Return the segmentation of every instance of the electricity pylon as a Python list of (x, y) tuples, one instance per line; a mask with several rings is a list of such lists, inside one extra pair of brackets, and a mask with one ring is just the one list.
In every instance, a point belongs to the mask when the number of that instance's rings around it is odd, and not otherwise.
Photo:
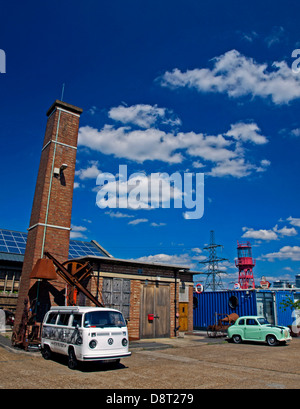
[(199, 262), (203, 264), (207, 264), (207, 271), (206, 276), (207, 274), (206, 281), (204, 287), (205, 290), (212, 289), (213, 292), (219, 289), (224, 289), (222, 281), (221, 274), (227, 274), (227, 273), (218, 269), (218, 262), (227, 260), (229, 259), (221, 258), (217, 257), (217, 253), (216, 249), (219, 247), (224, 247), (221, 245), (215, 244), (214, 230), (210, 231), (210, 245), (202, 249), (209, 250), (209, 256), (206, 260)]

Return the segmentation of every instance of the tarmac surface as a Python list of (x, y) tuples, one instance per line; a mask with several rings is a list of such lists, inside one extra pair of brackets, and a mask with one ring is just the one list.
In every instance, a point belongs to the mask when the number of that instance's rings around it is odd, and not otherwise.
[(269, 347), (265, 344), (253, 343), (244, 343), (237, 345), (229, 343), (223, 338), (208, 338), (205, 332), (195, 332), (189, 335), (183, 334), (176, 338), (170, 338), (141, 340), (129, 343), (132, 356), (122, 359), (120, 364), (114, 367), (108, 364), (100, 363), (87, 363), (74, 370), (68, 369), (66, 357), (56, 356), (50, 360), (44, 360), (39, 352), (27, 352), (19, 348), (12, 348), (8, 334), (0, 337), (0, 389), (89, 389), (122, 390), (174, 390), (211, 389), (300, 389), (300, 367), (299, 362), (300, 338), (293, 338), (291, 342), (284, 346)]

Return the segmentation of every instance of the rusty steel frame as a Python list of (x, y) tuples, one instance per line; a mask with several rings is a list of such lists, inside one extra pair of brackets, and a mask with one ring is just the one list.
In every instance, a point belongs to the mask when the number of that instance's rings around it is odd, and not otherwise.
[(64, 265), (65, 264), (69, 262), (66, 262), (63, 264), (54, 258), (49, 252), (45, 252), (44, 255), (53, 261), (54, 264), (57, 268), (57, 274), (65, 281), (71, 286), (75, 287), (85, 295), (90, 300), (98, 307), (104, 307), (104, 305), (91, 294), (90, 291), (81, 284), (81, 281), (92, 273), (92, 266), (88, 262), (81, 266), (73, 273), (75, 274), (70, 273)]
[[(210, 325), (207, 328), (207, 334), (209, 338), (215, 338), (219, 336), (219, 337), (226, 336), (229, 326), (233, 325), (239, 316), (235, 313), (231, 314), (219, 314), (215, 313), (216, 319), (216, 324)], [(220, 318), (217, 320), (218, 316), (224, 318)]]

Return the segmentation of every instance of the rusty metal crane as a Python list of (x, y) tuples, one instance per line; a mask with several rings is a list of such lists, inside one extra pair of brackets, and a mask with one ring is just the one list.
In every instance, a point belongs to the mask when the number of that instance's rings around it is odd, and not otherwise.
[(68, 261), (61, 263), (52, 256), (49, 252), (44, 252), (45, 256), (49, 258), (57, 268), (56, 273), (65, 281), (70, 285), (71, 289), (69, 292), (68, 301), (69, 305), (74, 305), (74, 290), (76, 289), (81, 292), (98, 307), (104, 307), (104, 304), (98, 300), (83, 286), (82, 282), (85, 278), (89, 277), (92, 273), (92, 267), (87, 261), (84, 265), (75, 261)]
[[(33, 269), (30, 277), (40, 280), (52, 280), (57, 279), (57, 275), (63, 279), (68, 285), (67, 293), (66, 297), (67, 305), (76, 305), (77, 297), (77, 293), (79, 292), (83, 293), (86, 297), (98, 307), (104, 307), (104, 304), (94, 297), (88, 289), (84, 285), (84, 280), (91, 276), (93, 269), (91, 265), (87, 262), (83, 264), (75, 261), (67, 261), (60, 263), (53, 255), (46, 251), (44, 254), (47, 258), (39, 259)], [(36, 321), (36, 315), (33, 303), (37, 304), (37, 299), (35, 299), (31, 305), (29, 302), (29, 297), (26, 297), (24, 301), (24, 308), (21, 320), (17, 330), (13, 331), (11, 341), (13, 346), (20, 346), (27, 350), (29, 346), (36, 347), (40, 341), (40, 325)]]

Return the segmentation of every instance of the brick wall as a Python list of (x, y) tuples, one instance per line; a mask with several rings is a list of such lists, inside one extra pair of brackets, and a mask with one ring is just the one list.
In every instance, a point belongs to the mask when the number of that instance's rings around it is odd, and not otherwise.
[[(99, 301), (101, 299), (103, 275), (113, 278), (114, 277), (130, 279), (130, 291), (130, 318), (128, 322), (128, 329), (130, 341), (140, 339), (141, 327), (141, 304), (142, 288), (147, 277), (146, 275), (140, 278), (134, 275), (136, 272), (136, 268), (125, 264), (120, 266), (120, 264), (114, 264), (111, 262), (102, 267), (98, 278), (98, 269), (94, 265), (94, 276), (90, 279), (88, 288), (95, 297), (96, 295), (98, 286)], [(175, 314), (175, 282), (170, 281), (168, 284), (170, 297), (169, 309), (170, 315), (170, 337), (175, 337), (175, 328), (178, 327), (179, 319)], [(174, 279), (174, 270), (171, 275), (170, 271), (154, 267), (144, 266), (143, 270), (143, 274), (147, 272), (151, 277), (160, 276), (160, 281), (165, 283), (164, 278), (167, 280)], [(189, 332), (193, 330), (193, 286), (189, 284), (189, 304), (188, 327)], [(176, 301), (176, 312), (179, 313), (179, 296), (180, 280), (177, 278)], [(93, 304), (88, 300), (86, 300), (86, 305), (93, 306)], [(190, 283), (192, 279), (191, 275), (188, 278)], [(96, 283), (98, 279), (99, 284)]]
[[(47, 251), (53, 254), (55, 258), (62, 262), (68, 259), (69, 242), (73, 192), (79, 122), (79, 117), (83, 110), (60, 101), (56, 101), (47, 112), (48, 119), (44, 139), (31, 215), (20, 285), (15, 321), (15, 327), (20, 323), (24, 305), (24, 300), (29, 293), (31, 300), (37, 297), (37, 290), (36, 280), (30, 279), (30, 274), (37, 260), (43, 257), (43, 252)], [(50, 283), (58, 291), (64, 292), (65, 283), (58, 279)], [(60, 168), (63, 163), (69, 165), (58, 177), (54, 176), (53, 168)]]
[(129, 337), (130, 340), (135, 340), (140, 338), (140, 320), (141, 298), (141, 281), (139, 280), (131, 280), (131, 284), (130, 305), (130, 319), (128, 323), (128, 327)]

